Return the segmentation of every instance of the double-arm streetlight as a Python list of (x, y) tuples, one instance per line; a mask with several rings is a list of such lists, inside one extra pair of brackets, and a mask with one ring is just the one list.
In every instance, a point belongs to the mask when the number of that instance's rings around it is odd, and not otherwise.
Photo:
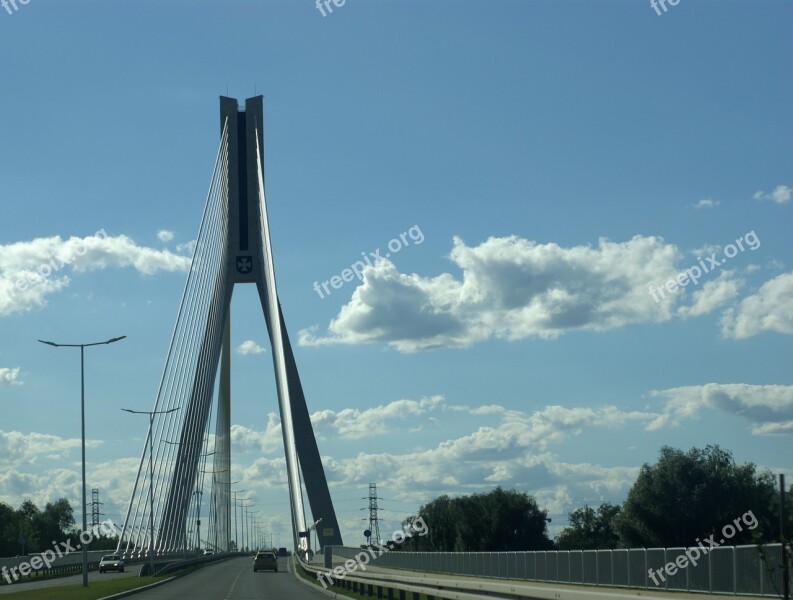
[(150, 500), (150, 529), (149, 552), (150, 575), (154, 576), (154, 516), (153, 481), (153, 420), (155, 414), (168, 414), (177, 411), (181, 407), (177, 407), (162, 411), (140, 411), (122, 408), (123, 411), (134, 414), (148, 414), (150, 426), (149, 431), (149, 440), (150, 458), (149, 462), (150, 476), (150, 488), (149, 492)]
[(256, 504), (250, 504), (246, 509), (248, 534), (247, 537), (248, 550), (251, 551), (252, 547), (252, 531), (251, 527), (253, 522), (253, 515), (261, 511), (248, 511), (247, 508), (256, 506)]
[[(43, 340), (37, 340), (41, 343), (55, 347), (79, 347), (81, 358), (81, 425), (82, 433), (81, 437), (82, 457), (82, 502), (83, 506), (82, 510), (83, 522), (82, 529), (84, 533), (87, 528), (87, 506), (86, 483), (85, 431), (85, 380), (84, 357), (84, 348), (99, 345), (107, 345), (121, 340), (126, 338), (126, 336), (120, 336), (101, 342), (82, 344), (61, 344)], [(88, 587), (88, 571), (87, 548), (88, 544), (82, 542), (82, 571), (83, 587)]]
[[(252, 549), (255, 551), (259, 549), (259, 536), (258, 525), (257, 521), (258, 517), (255, 513), (250, 513), (254, 516), (251, 517), (252, 521), (253, 532), (252, 539)], [(261, 511), (256, 511), (254, 512), (258, 513)]]
[[(234, 495), (234, 516), (235, 538), (235, 549), (238, 553), (240, 551), (239, 544), (240, 541), (239, 536), (238, 522), (237, 515), (237, 493), (241, 494), (247, 492), (247, 488), (242, 490), (231, 490)], [(243, 501), (248, 499), (246, 497)]]
[[(244, 500), (249, 500), (249, 498), (240, 501), (240, 513), (242, 517), (242, 526), (243, 548), (246, 548), (245, 542), (247, 541), (249, 546), (250, 538), (250, 528), (248, 524), (248, 508), (256, 505), (254, 504), (243, 504)], [(247, 537), (246, 534), (246, 526), (247, 528)], [(244, 516), (242, 515), (244, 510)]]

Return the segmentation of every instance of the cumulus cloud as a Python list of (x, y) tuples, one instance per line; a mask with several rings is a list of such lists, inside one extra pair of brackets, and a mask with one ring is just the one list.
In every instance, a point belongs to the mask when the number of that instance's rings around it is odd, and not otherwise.
[(627, 426), (643, 426), (658, 418), (659, 414), (621, 410), (613, 405), (594, 408), (547, 406), (529, 413), (500, 406), (470, 407), (456, 405), (449, 408), (456, 412), (477, 416), (475, 429), (461, 436), (443, 441), (429, 448), (406, 447), (404, 452), (399, 454), (379, 452), (372, 446), (350, 458), (324, 457), (325, 470), (332, 485), (345, 490), (383, 478), (381, 473), (389, 473), (388, 487), (394, 495), (429, 500), (443, 493), (455, 494), (489, 490), (498, 485), (532, 490), (541, 503), (557, 514), (563, 514), (582, 503), (582, 498), (613, 501), (622, 499), (638, 473), (639, 465), (611, 467), (587, 463), (564, 463), (550, 449), (590, 428), (617, 428)]
[[(443, 493), (455, 494), (489, 490), (496, 486), (531, 490), (544, 506), (561, 515), (581, 504), (583, 499), (602, 498), (610, 501), (623, 497), (638, 472), (639, 465), (615, 466), (560, 461), (551, 449), (592, 428), (640, 427), (660, 417), (657, 413), (622, 410), (614, 406), (584, 407), (545, 406), (536, 410), (516, 410), (495, 404), (471, 407), (462, 405), (448, 406), (443, 396), (437, 395), (414, 400), (400, 399), (367, 409), (344, 409), (316, 412), (311, 417), (318, 435), (332, 433), (335, 438), (350, 440), (366, 439), (366, 444), (356, 443), (357, 453), (321, 457), (332, 490), (350, 491), (374, 481), (382, 481), (386, 472), (388, 497), (416, 503), (410, 510), (415, 511), (421, 500), (428, 501)], [(79, 503), (79, 440), (62, 440), (56, 437), (14, 432), (0, 435), (0, 460), (9, 460), (0, 477), (0, 499), (17, 505), (23, 497), (52, 499), (66, 495), (77, 507)], [(234, 478), (242, 480), (239, 485), (254, 502), (281, 501), (286, 498), (287, 481), (280, 421), (275, 413), (270, 413), (263, 432), (239, 424), (231, 427)], [(132, 489), (139, 458), (128, 458), (91, 464), (92, 484), (108, 492), (102, 496), (104, 513), (123, 516)], [(454, 416), (469, 424), (461, 433), (448, 439), (441, 431), (434, 442), (408, 435), (417, 422), (432, 418)], [(44, 459), (69, 463), (31, 467), (25, 466)], [(288, 512), (273, 518), (288, 530)], [(397, 438), (404, 440), (396, 450), (382, 451)], [(366, 438), (370, 428), (376, 428), (378, 436)], [(356, 498), (353, 509), (357, 516), (360, 500)], [(337, 501), (337, 509), (349, 507)]]
[(19, 379), (20, 370), (19, 366), (14, 368), (0, 368), (0, 385), (21, 385), (22, 383)]
[(653, 391), (651, 395), (663, 399), (663, 413), (648, 425), (647, 430), (655, 430), (665, 426), (674, 426), (684, 421), (697, 418), (702, 408), (708, 408), (743, 417), (752, 423), (752, 434), (759, 435), (793, 432), (793, 386), (776, 385), (724, 384), (709, 383), (701, 386), (689, 386)]
[[(473, 416), (474, 429), (455, 438), (443, 440), (432, 446), (404, 446), (402, 453), (378, 452), (375, 439), (367, 443), (366, 451), (360, 451), (353, 457), (322, 457), (330, 484), (348, 487), (376, 480), (384, 473), (389, 473), (389, 487), (399, 492), (438, 494), (449, 490), (482, 489), (500, 484), (531, 486), (538, 489), (568, 483), (567, 474), (550, 449), (592, 428), (612, 429), (627, 426), (643, 427), (659, 418), (659, 412), (625, 411), (613, 406), (589, 408), (550, 405), (531, 412), (510, 409), (494, 404), (476, 407), (460, 405), (447, 406), (444, 396), (437, 395), (415, 400), (399, 400), (367, 409), (348, 409), (319, 411), (310, 416), (317, 435), (332, 433), (336, 439), (360, 440), (369, 437), (381, 440), (409, 432), (417, 420), (425, 420), (435, 413), (440, 416), (445, 410)], [(237, 453), (252, 450), (280, 453), (282, 445), (280, 422), (275, 414), (270, 413), (266, 430), (260, 433), (241, 426), (232, 426), (232, 442)], [(258, 459), (247, 475), (269, 488), (283, 483), (283, 457)], [(610, 472), (610, 483), (591, 473), (579, 479), (579, 484), (587, 487), (587, 498), (597, 489), (604, 493), (630, 481), (625, 473), (632, 472), (633, 466), (618, 469), (620, 476), (603, 467), (601, 473)], [(568, 465), (568, 471), (576, 468)]]
[[(8, 466), (0, 471), (0, 502), (4, 502), (12, 506), (17, 506), (25, 499), (31, 499), (42, 509), (46, 503), (65, 497), (75, 509), (75, 514), (79, 516), (79, 507), (81, 503), (81, 480), (78, 446), (73, 458), (58, 455), (49, 458), (55, 462), (45, 468), (31, 467), (26, 464)], [(95, 463), (89, 459), (90, 486), (100, 488), (103, 513), (120, 527), (127, 507), (134, 483), (139, 462), (139, 458), (127, 458)], [(58, 459), (62, 461), (65, 457), (69, 464), (57, 464)]]
[(178, 244), (176, 247), (178, 253), (186, 255), (193, 256), (196, 246), (196, 240), (192, 240), (182, 244)]
[(682, 318), (695, 317), (708, 314), (736, 298), (743, 281), (734, 277), (734, 273), (730, 271), (722, 271), (717, 279), (705, 282), (700, 289), (693, 292), (691, 304), (679, 307), (678, 313)]
[(44, 306), (49, 296), (67, 287), (71, 283), (68, 273), (75, 274), (104, 269), (131, 267), (143, 275), (152, 275), (159, 272), (179, 272), (188, 270), (191, 262), (190, 257), (172, 253), (168, 250), (159, 250), (137, 245), (132, 239), (124, 235), (111, 236), (102, 230), (91, 236), (81, 237), (73, 236), (67, 239), (56, 236), (9, 244), (0, 246), (0, 316)]
[(737, 307), (726, 310), (722, 316), (721, 323), (722, 335), (727, 338), (741, 339), (753, 336), (767, 331), (793, 335), (793, 272), (780, 275), (764, 283), (757, 292), (743, 299)]
[(754, 199), (758, 201), (768, 200), (778, 204), (788, 204), (793, 198), (793, 189), (786, 185), (778, 185), (769, 195), (762, 191), (757, 191), (753, 196)]
[(383, 435), (389, 433), (393, 422), (400, 422), (412, 425), (415, 420), (423, 417), (441, 407), (445, 401), (443, 396), (438, 395), (415, 400), (404, 399), (393, 401), (387, 404), (365, 409), (359, 409), (347, 408), (340, 411), (326, 410), (316, 412), (310, 416), (316, 431), (321, 432), (331, 430), (339, 437), (347, 439), (358, 439), (366, 437)]
[[(63, 454), (81, 447), (81, 440), (77, 438), (63, 438), (52, 435), (33, 432), (29, 433), (24, 433), (17, 431), (0, 431), (0, 465), (34, 464), (39, 458), (60, 458)], [(97, 440), (86, 440), (86, 447), (98, 447), (103, 443)]]
[(162, 242), (168, 242), (174, 240), (174, 232), (167, 230), (160, 230), (157, 234), (158, 239)]
[(265, 349), (254, 341), (252, 340), (247, 340), (242, 343), (236, 348), (236, 352), (241, 355), (260, 354), (265, 352)]
[(705, 208), (706, 209), (713, 208), (721, 203), (717, 200), (715, 200), (708, 198), (705, 199), (701, 199), (692, 205), (695, 209), (701, 209)]
[(251, 428), (241, 425), (231, 425), (231, 438), (232, 448), (237, 452), (244, 452), (252, 450), (267, 453), (272, 452), (283, 447), (283, 443), (280, 420), (276, 414), (272, 412), (268, 414), (268, 421), (264, 431), (257, 431)]
[[(464, 347), (492, 338), (516, 340), (532, 337), (552, 339), (571, 331), (605, 331), (636, 323), (661, 322), (683, 314), (678, 308), (691, 297), (684, 289), (655, 301), (648, 290), (676, 277), (681, 270), (675, 265), (682, 257), (676, 246), (664, 243), (661, 238), (638, 236), (620, 244), (602, 238), (596, 247), (580, 246), (565, 248), (553, 243), (543, 244), (512, 236), (503, 238), (492, 237), (478, 246), (470, 247), (455, 236), (450, 259), (462, 272), (462, 279), (446, 273), (434, 277), (400, 274), (390, 261), (385, 260), (364, 269), (362, 281), (323, 334), (317, 326), (299, 331), (299, 344), (306, 346), (383, 342), (404, 353), (439, 347)], [(733, 296), (740, 282), (726, 278), (709, 286), (700, 288), (685, 316), (700, 315), (721, 305)]]

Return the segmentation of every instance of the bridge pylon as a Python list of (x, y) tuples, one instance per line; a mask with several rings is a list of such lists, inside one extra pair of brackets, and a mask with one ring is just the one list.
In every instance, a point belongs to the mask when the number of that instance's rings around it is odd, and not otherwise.
[[(256, 284), (270, 341), (285, 451), (294, 547), (298, 552), (307, 552), (309, 544), (303, 495), (304, 484), (314, 521), (323, 520), (316, 534), (320, 546), (343, 544), (277, 291), (263, 176), (263, 97), (247, 98), (243, 110), (234, 98), (220, 97), (221, 140), (192, 261), (155, 404), (155, 410), (180, 409), (172, 413), (156, 415), (143, 446), (152, 435), (156, 446), (153, 487), (150, 491), (145, 447), (118, 547), (118, 551), (143, 554), (148, 546), (148, 494), (155, 496), (155, 547), (158, 552), (173, 552), (188, 548), (188, 518), (191, 502), (198, 502), (193, 514), (199, 515), (205, 476), (211, 477), (210, 529), (205, 542), (218, 551), (228, 551), (232, 545), (231, 470), (230, 308), (233, 290), (236, 284)], [(213, 448), (209, 448), (211, 411), (219, 371)], [(206, 470), (208, 456), (213, 457), (211, 470)]]

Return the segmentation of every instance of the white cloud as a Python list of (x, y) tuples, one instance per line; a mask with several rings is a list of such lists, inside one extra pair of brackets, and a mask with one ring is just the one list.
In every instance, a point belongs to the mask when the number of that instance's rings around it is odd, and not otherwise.
[(109, 236), (102, 230), (94, 235), (82, 238), (73, 236), (64, 240), (57, 236), (14, 243), (0, 246), (0, 316), (44, 306), (49, 296), (67, 287), (71, 281), (66, 272), (77, 273), (112, 268), (132, 267), (143, 275), (152, 275), (159, 272), (181, 272), (189, 269), (191, 258), (165, 250), (158, 250), (138, 245), (126, 235)]
[(678, 309), (678, 313), (682, 318), (701, 316), (712, 312), (736, 297), (744, 281), (733, 278), (733, 271), (722, 271), (717, 279), (705, 282), (700, 289), (693, 292), (691, 305), (682, 306)]
[(168, 242), (174, 240), (174, 232), (167, 230), (160, 230), (157, 234), (158, 239), (162, 242)]
[(693, 207), (699, 209), (708, 208), (713, 208), (721, 203), (717, 200), (715, 200), (708, 198), (704, 199), (701, 199), (692, 205)]
[(704, 407), (743, 417), (753, 423), (752, 433), (756, 435), (791, 432), (793, 428), (793, 386), (776, 385), (724, 384), (710, 383), (702, 386), (689, 386), (653, 391), (650, 395), (664, 399), (663, 414), (648, 425), (647, 430), (655, 430), (668, 425), (677, 425), (686, 420), (695, 419)]
[[(329, 483), (347, 489), (381, 479), (383, 473), (388, 473), (388, 487), (395, 492), (408, 494), (412, 497), (434, 497), (441, 493), (489, 489), (499, 484), (542, 490), (556, 489), (569, 484), (571, 471), (579, 474), (574, 485), (563, 489), (585, 489), (585, 497), (604, 494), (608, 500), (626, 491), (635, 477), (638, 466), (608, 468), (594, 465), (563, 464), (548, 450), (591, 428), (617, 428), (627, 426), (644, 426), (659, 418), (659, 414), (637, 411), (623, 411), (613, 405), (595, 408), (548, 406), (530, 413), (494, 405), (471, 407), (458, 405), (447, 406), (443, 396), (430, 396), (417, 401), (400, 400), (363, 410), (347, 408), (336, 411), (318, 411), (310, 416), (317, 435), (332, 432), (336, 439), (356, 440), (371, 437), (362, 451), (351, 457), (322, 457)], [(422, 447), (418, 439), (406, 436), (403, 453), (378, 452), (377, 441), (397, 436), (409, 431), (416, 420), (426, 420), (432, 413), (447, 410), (472, 415), (473, 430), (458, 437), (441, 441), (434, 446)], [(275, 414), (271, 412), (265, 432), (256, 432), (241, 426), (232, 426), (232, 442), (237, 453), (252, 450), (280, 454), (282, 446), (280, 423)], [(242, 475), (247, 488), (249, 478), (269, 489), (285, 485), (283, 456), (259, 459)]]
[(489, 490), (497, 485), (528, 490), (546, 507), (556, 514), (563, 514), (583, 504), (584, 499), (600, 498), (604, 501), (621, 501), (638, 473), (639, 465), (610, 467), (587, 463), (564, 463), (549, 448), (592, 428), (613, 428), (645, 425), (658, 418), (659, 414), (620, 410), (612, 406), (593, 408), (551, 406), (529, 413), (495, 405), (471, 408), (454, 404), (452, 410), (477, 416), (473, 432), (443, 441), (430, 448), (408, 447), (400, 454), (377, 452), (374, 442), (367, 444), (368, 452), (360, 452), (353, 457), (337, 459), (325, 457), (323, 461), (331, 486), (346, 490), (382, 479), (382, 473), (388, 473), (388, 494), (401, 495), (419, 503), (421, 499), (429, 500), (443, 493), (454, 495)]
[(14, 368), (0, 368), (0, 385), (21, 385), (22, 383), (19, 379), (20, 370), (19, 366)]
[(272, 412), (268, 414), (268, 422), (264, 431), (257, 431), (242, 425), (231, 425), (231, 440), (232, 446), (235, 452), (244, 452), (252, 450), (260, 452), (269, 453), (277, 450), (283, 447), (283, 443), (280, 420), (276, 414)]
[(722, 316), (721, 323), (723, 337), (739, 339), (750, 337), (766, 331), (776, 332), (786, 334), (793, 334), (793, 272), (780, 275), (764, 283), (756, 293), (743, 299), (737, 308), (727, 310)]
[(254, 341), (252, 340), (246, 340), (237, 347), (236, 350), (237, 353), (243, 355), (260, 354), (265, 352), (265, 349)]
[(762, 191), (757, 191), (753, 196), (754, 199), (759, 201), (768, 200), (778, 204), (788, 204), (793, 198), (793, 189), (786, 185), (779, 185), (769, 194), (767, 194)]
[(477, 247), (469, 247), (456, 236), (450, 258), (462, 271), (462, 281), (447, 273), (434, 277), (400, 274), (389, 260), (364, 269), (363, 283), (356, 288), (351, 299), (331, 322), (325, 335), (319, 334), (317, 327), (302, 330), (299, 335), (300, 345), (349, 344), (384, 342), (403, 352), (446, 346), (464, 347), (493, 337), (514, 340), (530, 337), (554, 338), (571, 331), (603, 331), (635, 323), (664, 321), (673, 317), (676, 298), (668, 297), (657, 304), (648, 292), (649, 286), (674, 278), (678, 272), (674, 265), (681, 255), (674, 245), (664, 244), (661, 238), (637, 236), (621, 244), (601, 238), (597, 247), (583, 246), (564, 248), (554, 243), (542, 244), (512, 236), (504, 238), (490, 238)]
[(192, 256), (194, 254), (196, 246), (196, 240), (192, 240), (182, 244), (178, 244), (176, 247), (177, 251), (181, 254)]
[[(65, 497), (75, 510), (75, 516), (79, 522), (79, 508), (81, 504), (81, 483), (79, 453), (79, 440), (77, 440), (73, 459), (47, 468), (31, 467), (29, 463), (9, 465), (0, 471), (0, 501), (16, 507), (25, 499), (32, 499), (42, 509), (46, 503)], [(88, 468), (90, 475), (89, 485), (100, 489), (103, 513), (120, 527), (127, 507), (134, 483), (139, 462), (138, 458), (126, 458), (98, 463), (92, 462), (89, 456)], [(57, 454), (45, 457), (53, 461), (64, 458)]]
[[(638, 473), (639, 465), (615, 466), (560, 461), (549, 449), (592, 428), (640, 427), (658, 418), (659, 414), (621, 410), (610, 405), (596, 408), (548, 406), (529, 412), (509, 409), (496, 404), (474, 407), (456, 405), (451, 412), (470, 425), (460, 434), (452, 438), (440, 437), (428, 445), (426, 437), (407, 434), (416, 423), (437, 415), (443, 423), (443, 412), (449, 408), (441, 395), (414, 400), (398, 400), (368, 409), (347, 409), (317, 412), (311, 416), (318, 435), (332, 433), (334, 438), (359, 441), (374, 426), (378, 436), (369, 438), (355, 455), (327, 456), (321, 457), (332, 490), (364, 488), (371, 481), (383, 482), (390, 498), (416, 503), (409, 511), (445, 492), (453, 495), (490, 490), (497, 485), (531, 491), (544, 506), (561, 515), (594, 498), (612, 501), (622, 499)], [(0, 461), (8, 460), (7, 469), (0, 469), (0, 499), (17, 506), (23, 497), (35, 497), (43, 502), (65, 496), (79, 507), (79, 440), (63, 440), (54, 436), (13, 432), (0, 435)], [(234, 478), (254, 502), (269, 492), (285, 497), (287, 486), (280, 420), (272, 411), (262, 432), (238, 424), (231, 427)], [(134, 483), (139, 458), (127, 458), (90, 464), (91, 486), (103, 489), (104, 512), (122, 520)], [(401, 435), (404, 441), (395, 452), (380, 450)], [(342, 527), (351, 532), (355, 523), (342, 520)], [(276, 518), (288, 524), (288, 513)], [(357, 520), (359, 506), (356, 499), (354, 506)], [(337, 502), (337, 509), (350, 507)]]
[(349, 408), (340, 411), (326, 410), (316, 412), (310, 416), (315, 430), (320, 433), (331, 429), (338, 437), (346, 439), (356, 439), (387, 434), (392, 431), (391, 423), (415, 420), (419, 417), (426, 418), (427, 414), (441, 408), (446, 400), (442, 396), (437, 395), (430, 397), (425, 397), (417, 401), (405, 399), (393, 401), (387, 404), (361, 410)]
[[(32, 432), (27, 434), (17, 431), (8, 432), (0, 430), (0, 465), (16, 465), (26, 463), (33, 464), (40, 458), (54, 457), (59, 458), (70, 450), (78, 450), (81, 446), (81, 440), (77, 438), (62, 438), (54, 435)], [(97, 447), (101, 445), (101, 441), (88, 439), (86, 443), (86, 447)]]

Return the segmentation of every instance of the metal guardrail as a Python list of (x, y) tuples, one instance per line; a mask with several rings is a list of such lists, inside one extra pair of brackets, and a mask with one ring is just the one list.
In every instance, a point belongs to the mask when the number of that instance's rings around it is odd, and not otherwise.
[[(82, 554), (79, 550), (65, 554), (52, 560), (49, 567), (43, 565), (39, 568), (34, 569), (31, 564), (32, 560), (42, 553), (36, 553), (23, 556), (0, 558), (0, 584), (3, 585), (7, 583), (6, 577), (11, 578), (14, 583), (32, 580), (39, 578), (68, 575), (82, 572)], [(204, 559), (210, 559), (203, 562), (211, 562), (211, 556), (196, 556), (192, 553), (188, 553), (186, 558), (183, 552), (178, 553), (163, 553), (156, 556), (156, 563), (162, 567), (170, 563), (183, 561), (191, 558)], [(98, 570), (99, 563), (102, 557), (115, 552), (107, 550), (88, 551), (88, 568), (89, 572)], [(127, 555), (122, 555), (127, 567), (138, 564), (148, 565), (148, 560), (145, 556)], [(19, 568), (23, 564), (32, 566), (25, 569), (26, 575), (20, 575)], [(17, 569), (16, 574), (11, 570)]]
[[(406, 600), (417, 600), (423, 596), (429, 599), (458, 600), (481, 600), (485, 598), (529, 598), (543, 600), (558, 600), (562, 589), (566, 600), (601, 600), (606, 596), (611, 600), (646, 600), (648, 594), (642, 589), (628, 589), (622, 590), (580, 587), (576, 589), (554, 587), (546, 582), (503, 580), (488, 580), (480, 578), (456, 577), (446, 574), (405, 574), (367, 571), (360, 574), (347, 573), (343, 576), (338, 576), (330, 582), (328, 590), (344, 589), (369, 597)], [(328, 572), (298, 560), (301, 569), (316, 576)], [(675, 593), (662, 591), (655, 594), (657, 598), (680, 598)]]
[[(686, 552), (686, 548), (619, 549), (613, 550), (498, 552), (491, 553), (433, 552), (416, 552), (394, 551), (386, 552), (371, 561), (370, 565), (421, 572), (464, 575), (515, 580), (647, 589), (769, 596), (779, 596), (782, 588), (781, 544), (764, 545), (765, 562), (756, 546), (723, 546), (713, 549), (694, 564), (662, 578), (656, 575), (657, 585), (650, 579), (649, 570), (660, 570)], [(325, 548), (325, 553), (345, 559), (353, 559), (362, 552), (361, 548), (330, 546)]]

